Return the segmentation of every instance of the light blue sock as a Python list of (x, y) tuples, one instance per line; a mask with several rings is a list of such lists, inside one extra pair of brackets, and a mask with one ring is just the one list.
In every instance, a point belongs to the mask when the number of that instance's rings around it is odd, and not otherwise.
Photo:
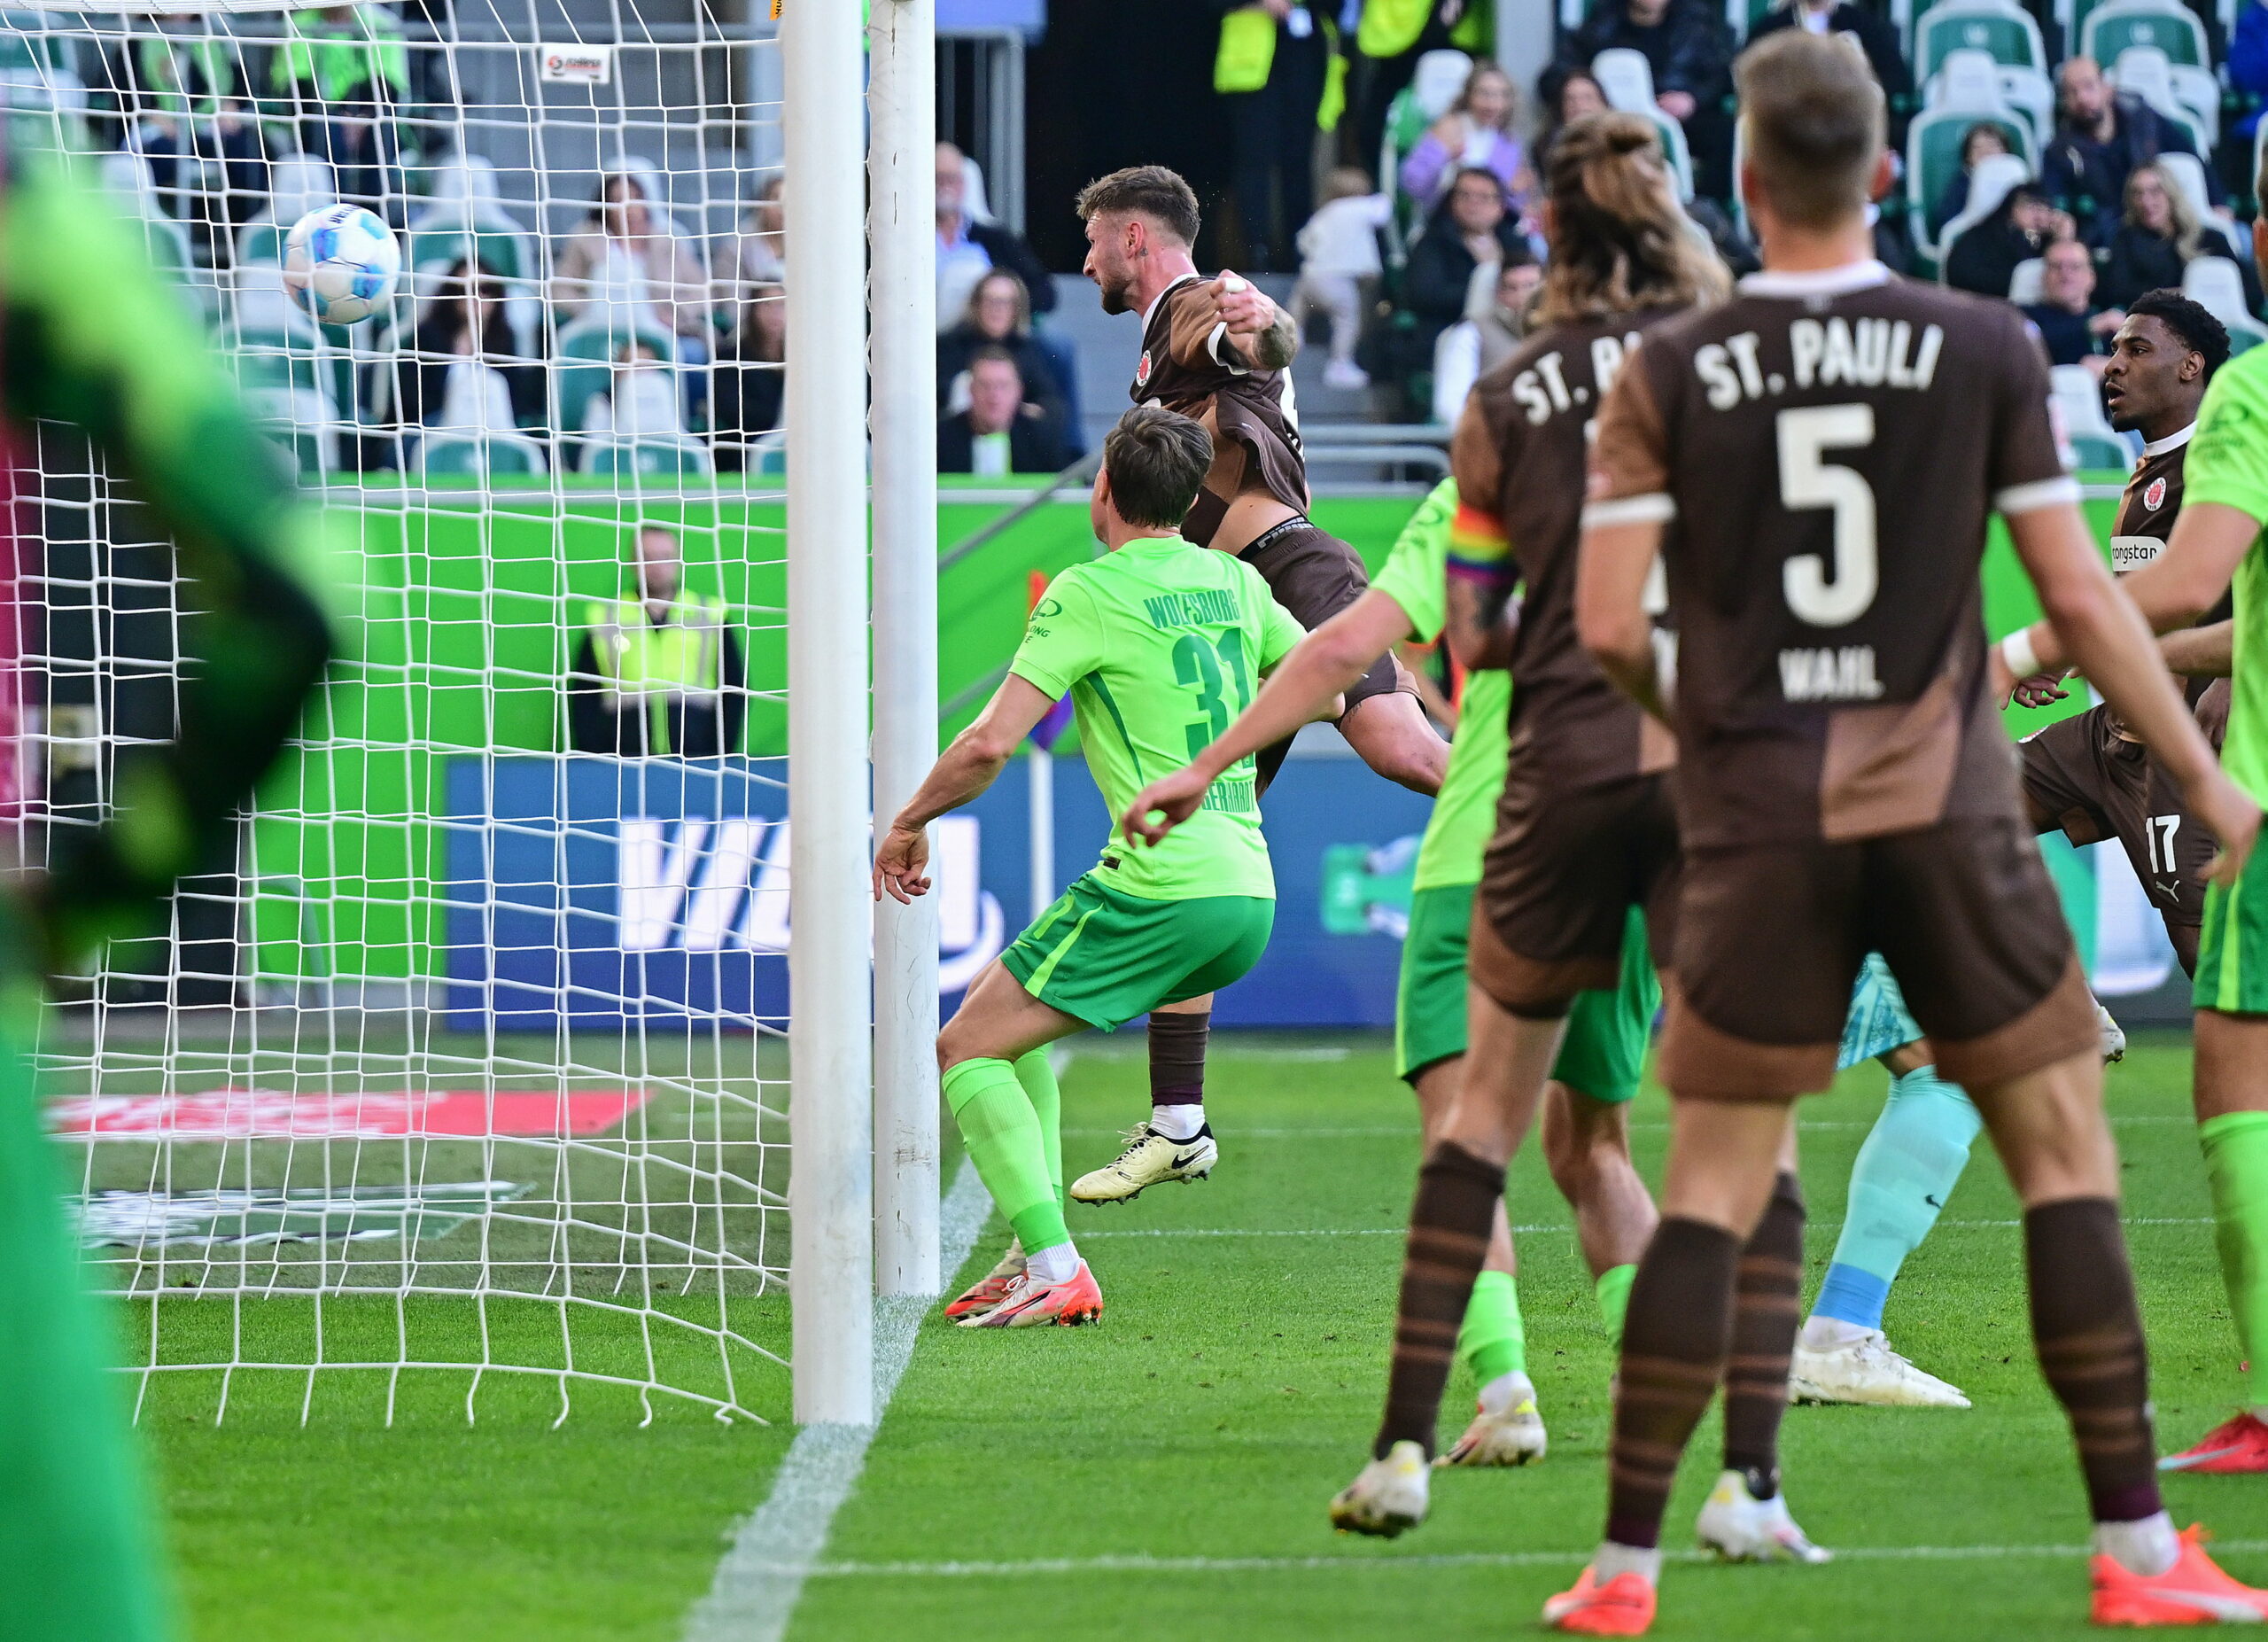
[(1812, 1314), (1872, 1329), (1880, 1327), (1884, 1303), (1903, 1261), (1927, 1236), (1960, 1177), (1982, 1121), (1967, 1094), (1925, 1067), (1893, 1079), (1884, 1109), (1857, 1156), (1850, 1184), (1845, 1224)]

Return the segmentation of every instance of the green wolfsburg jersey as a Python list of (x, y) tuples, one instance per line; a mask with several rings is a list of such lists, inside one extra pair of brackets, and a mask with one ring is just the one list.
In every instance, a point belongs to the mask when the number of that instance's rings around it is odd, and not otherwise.
[[(1502, 670), (1473, 671), (1466, 679), (1447, 770), (1415, 865), (1413, 891), (1478, 883), (1508, 765), (1511, 677)], [(1455, 480), (1443, 479), (1402, 531), (1386, 563), (1372, 580), (1372, 588), (1394, 598), (1410, 619), (1411, 634), (1421, 642), (1433, 642), (1446, 624), (1447, 557), (1450, 521), (1458, 502)]]
[[(2216, 374), (2202, 403), (2185, 467), (2184, 508), (2211, 502), (2234, 508), (2268, 527), (2268, 349), (2255, 349), (2225, 363)], [(2256, 536), (2234, 575), (2233, 699), (2222, 757), (2228, 774), (2257, 800), (2268, 801), (2268, 535)]]
[(1108, 810), (1113, 830), (1102, 854), (1102, 882), (1135, 897), (1168, 901), (1216, 896), (1274, 897), (1274, 883), (1259, 818), (1253, 759), (1243, 759), (1216, 781), (1199, 812), (1154, 848), (1125, 846), (1115, 825), (1143, 786), (1186, 765), (1251, 704), (1260, 677), (1305, 636), (1299, 622), (1275, 603), (1261, 575), (1232, 555), (1197, 547), (1177, 537), (1136, 539), (1099, 560), (1070, 567), (1056, 577), (1035, 611), (1010, 670), (1054, 698), (1070, 695), (1089, 764)]

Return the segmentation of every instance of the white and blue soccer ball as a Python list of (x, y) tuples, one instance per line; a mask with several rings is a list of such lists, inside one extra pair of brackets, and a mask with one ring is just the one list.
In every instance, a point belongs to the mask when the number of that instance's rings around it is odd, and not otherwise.
[(295, 302), (322, 325), (352, 325), (388, 302), (399, 281), (403, 260), (400, 243), (388, 225), (372, 212), (357, 206), (335, 203), (307, 214), (291, 229), (285, 243), (283, 269), (284, 284)]

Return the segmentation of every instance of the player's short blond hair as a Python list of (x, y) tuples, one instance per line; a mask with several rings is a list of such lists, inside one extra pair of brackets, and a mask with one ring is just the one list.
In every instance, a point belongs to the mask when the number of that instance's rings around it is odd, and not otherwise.
[(1133, 214), (1145, 215), (1178, 238), (1185, 245), (1194, 245), (1200, 226), (1200, 208), (1193, 189), (1177, 173), (1160, 165), (1125, 167), (1089, 183), (1078, 195), (1075, 207), (1083, 222), (1102, 214)]
[(1774, 214), (1792, 227), (1817, 231), (1838, 227), (1863, 211), (1885, 138), (1885, 99), (1864, 57), (1839, 40), (1791, 28), (1775, 33), (1744, 53), (1734, 68), (1747, 167)]

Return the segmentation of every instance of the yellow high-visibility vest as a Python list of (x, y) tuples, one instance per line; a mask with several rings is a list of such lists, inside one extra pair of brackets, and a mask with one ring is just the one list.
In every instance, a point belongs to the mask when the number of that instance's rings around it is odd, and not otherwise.
[(726, 605), (722, 600), (681, 592), (664, 623), (649, 619), (643, 601), (633, 597), (586, 606), (586, 624), (592, 632), (597, 666), (617, 711), (643, 711), (648, 720), (648, 752), (659, 755), (670, 754), (669, 709), (673, 703), (719, 706), (722, 689), (722, 650)]
[(1216, 93), (1247, 93), (1263, 89), (1271, 72), (1277, 41), (1278, 20), (1262, 5), (1254, 4), (1227, 12), (1222, 21), (1213, 82)]

